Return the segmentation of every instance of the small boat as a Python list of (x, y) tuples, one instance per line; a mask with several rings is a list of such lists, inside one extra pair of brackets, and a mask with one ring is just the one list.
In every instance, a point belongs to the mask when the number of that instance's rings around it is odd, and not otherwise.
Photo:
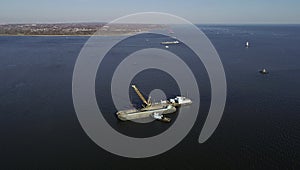
[(250, 47), (250, 44), (248, 40), (245, 44), (245, 47), (248, 48)]
[(264, 74), (268, 74), (269, 73), (265, 68), (261, 70), (260, 69), (259, 73)]
[(165, 122), (169, 122), (172, 120), (170, 118), (166, 117), (160, 113), (156, 112), (155, 112), (152, 114), (151, 115), (154, 119), (159, 120)]
[(170, 47), (166, 45), (165, 48), (168, 49)]

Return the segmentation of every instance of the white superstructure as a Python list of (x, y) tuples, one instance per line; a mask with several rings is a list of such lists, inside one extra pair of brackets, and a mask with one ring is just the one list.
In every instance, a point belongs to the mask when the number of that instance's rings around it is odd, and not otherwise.
[(184, 105), (191, 104), (192, 104), (192, 100), (182, 96), (177, 96), (176, 98), (172, 99), (170, 99), (170, 102), (174, 104)]

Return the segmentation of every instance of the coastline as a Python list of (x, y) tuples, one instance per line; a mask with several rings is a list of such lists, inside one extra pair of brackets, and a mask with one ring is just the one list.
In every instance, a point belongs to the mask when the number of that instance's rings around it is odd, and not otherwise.
[(121, 36), (132, 35), (150, 31), (150, 30), (154, 30), (164, 28), (160, 25), (154, 25), (132, 24), (118, 24), (114, 25), (94, 24), (81, 24), (79, 23), (75, 24), (71, 24), (65, 23), (67, 24), (14, 24), (0, 25), (0, 36), (90, 36)]
[[(31, 36), (35, 37), (36, 36), (36, 37), (41, 36), (39, 37), (44, 37), (59, 36), (57, 37), (62, 36), (60, 37), (67, 36), (93, 36), (91, 35), (49, 35), (51, 34), (47, 35), (49, 34), (45, 35), (31, 35), (19, 34), (0, 34), (0, 37), (8, 36), (15, 37), (20, 36), (21, 37), (25, 36), (23, 37), (29, 36), (27, 37)], [(103, 36), (105, 36), (104, 34)]]
[(27, 37), (25, 36), (30, 37), (30, 36), (35, 37), (73, 37), (71, 36), (76, 37), (82, 37), (80, 36), (84, 37), (99, 36), (128, 36), (137, 34), (146, 33), (149, 31), (143, 31), (141, 32), (135, 32), (120, 34), (96, 34), (98, 33), (92, 34), (85, 34), (87, 35), (79, 34), (60, 34), (62, 35), (54, 34), (46, 34), (36, 35), (32, 34), (34, 35), (26, 34), (0, 34), (0, 37), (9, 36), (15, 37), (20, 36), (20, 37), (22, 36)]

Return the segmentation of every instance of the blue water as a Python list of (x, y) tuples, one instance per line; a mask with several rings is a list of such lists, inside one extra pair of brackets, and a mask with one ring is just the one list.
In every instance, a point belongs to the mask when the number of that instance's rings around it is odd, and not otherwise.
[[(101, 169), (140, 169), (146, 165), (146, 169), (221, 169), (299, 169), (300, 165), (300, 78), (300, 25), (258, 25), (249, 26), (211, 25), (209, 26), (200, 26), (210, 39), (218, 52), (223, 63), (228, 85), (228, 93), (225, 111), (219, 126), (211, 138), (205, 144), (197, 144), (198, 135), (206, 117), (210, 101), (209, 84), (204, 75), (201, 86), (203, 90), (198, 120), (192, 130), (184, 140), (173, 149), (161, 155), (145, 159), (131, 159), (119, 157), (111, 154), (100, 148), (88, 138), (82, 129), (78, 121), (73, 107), (72, 96), (72, 73), (77, 56), (88, 37), (40, 37), (0, 36), (0, 43), (0, 168), (5, 169), (60, 168)], [(169, 125), (158, 122), (143, 126), (144, 130), (131, 123), (121, 123), (112, 115), (108, 119), (114, 128), (129, 135), (143, 136), (142, 134), (153, 135), (147, 128), (155, 128), (157, 133), (166, 129)], [(257, 72), (262, 68), (266, 68), (271, 72), (267, 75), (262, 75)], [(250, 42), (251, 48), (244, 48), (245, 40)], [(97, 86), (99, 91), (104, 90), (101, 86)], [(124, 131), (124, 125), (129, 131)], [(115, 37), (107, 37), (108, 40)]]

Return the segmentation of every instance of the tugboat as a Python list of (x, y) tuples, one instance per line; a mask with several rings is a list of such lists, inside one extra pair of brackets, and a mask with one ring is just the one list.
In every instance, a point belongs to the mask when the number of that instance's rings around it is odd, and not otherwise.
[(162, 114), (161, 113), (153, 112), (155, 113), (151, 114), (152, 117), (157, 120), (161, 120), (160, 121), (169, 123), (171, 120), (170, 118), (166, 117)]
[(268, 74), (269, 73), (265, 68), (261, 70), (260, 69), (259, 73), (264, 74)]

